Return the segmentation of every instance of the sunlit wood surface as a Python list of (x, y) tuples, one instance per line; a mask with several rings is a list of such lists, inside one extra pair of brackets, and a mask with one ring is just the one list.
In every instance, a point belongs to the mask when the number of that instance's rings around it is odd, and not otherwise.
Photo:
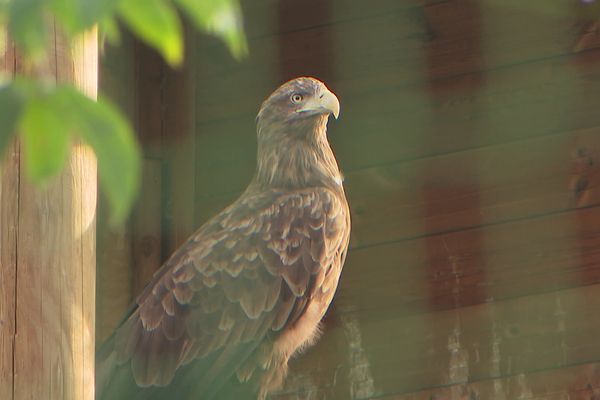
[[(26, 172), (26, 164), (21, 145), (16, 141), (9, 145), (0, 167), (0, 400), (39, 399), (92, 400), (94, 396), (95, 292), (96, 274), (96, 202), (97, 172), (96, 157), (91, 149), (81, 143), (74, 143), (68, 152), (64, 169), (43, 187), (33, 185)], [(8, 39), (4, 27), (0, 29), (0, 72), (8, 77), (20, 74), (74, 85), (91, 98), (96, 99), (98, 84), (98, 36), (95, 29), (86, 32), (69, 44), (53, 23), (49, 22), (48, 29), (52, 33), (46, 46), (44, 71), (32, 68)], [(5, 113), (17, 111), (4, 108)]]
[(380, 398), (388, 400), (455, 399), (593, 399), (600, 396), (600, 172), (600, 32), (596, 5), (558, 0), (508, 1), (493, 0), (385, 1), (364, 2), (347, 0), (288, 2), (256, 0), (243, 3), (250, 44), (250, 59), (236, 63), (217, 40), (202, 36), (196, 46), (196, 221), (201, 223), (235, 198), (251, 178), (255, 157), (253, 118), (262, 99), (283, 80), (302, 74), (322, 77), (342, 101), (341, 119), (330, 124), (330, 139), (347, 178), (345, 183), (353, 212), (352, 249), (320, 342), (293, 363), (291, 377), (278, 399), (355, 399)]

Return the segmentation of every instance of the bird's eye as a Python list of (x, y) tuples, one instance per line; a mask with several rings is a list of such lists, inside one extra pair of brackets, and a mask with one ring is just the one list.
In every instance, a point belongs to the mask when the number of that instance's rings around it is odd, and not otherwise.
[(291, 97), (291, 101), (294, 103), (299, 103), (303, 100), (303, 96), (302, 95), (298, 93), (294, 93)]

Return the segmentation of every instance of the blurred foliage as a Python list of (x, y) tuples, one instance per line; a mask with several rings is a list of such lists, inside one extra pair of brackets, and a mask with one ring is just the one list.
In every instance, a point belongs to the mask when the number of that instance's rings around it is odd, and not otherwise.
[[(93, 148), (97, 156), (101, 185), (111, 205), (114, 222), (122, 221), (126, 217), (137, 194), (140, 172), (140, 151), (130, 126), (118, 110), (107, 99), (91, 100), (71, 85), (57, 85), (52, 78), (40, 73), (35, 78), (19, 76), (0, 87), (0, 155), (4, 153), (5, 148), (14, 133), (18, 132), (22, 137), (27, 175), (34, 182), (40, 184), (57, 174), (64, 166), (73, 138), (82, 140)], [(46, 46), (51, 32), (46, 22), (53, 21), (69, 41), (98, 24), (104, 36), (111, 41), (118, 40), (118, 20), (144, 42), (157, 50), (170, 65), (177, 66), (182, 62), (184, 52), (180, 12), (186, 15), (198, 29), (215, 35), (224, 41), (235, 58), (241, 58), (248, 52), (241, 21), (241, 13), (238, 0), (0, 0), (0, 23), (5, 27), (23, 55), (25, 64), (32, 66), (35, 71), (46, 71)]]

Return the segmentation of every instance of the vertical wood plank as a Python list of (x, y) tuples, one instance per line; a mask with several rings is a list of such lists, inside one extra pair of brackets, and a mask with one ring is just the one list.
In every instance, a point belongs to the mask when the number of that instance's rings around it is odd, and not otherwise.
[(196, 162), (195, 117), (195, 96), (196, 44), (194, 31), (190, 25), (185, 24), (185, 42), (186, 48), (184, 64), (177, 70), (167, 69), (165, 81), (163, 148), (166, 169), (165, 174), (168, 197), (165, 202), (165, 243), (163, 247), (165, 255), (171, 254), (188, 238), (195, 229), (195, 166)]
[(192, 28), (186, 24), (185, 29), (186, 52), (185, 63), (177, 70), (172, 69), (152, 50), (140, 43), (136, 43), (136, 90), (137, 94), (136, 117), (137, 131), (146, 156), (140, 200), (133, 216), (132, 231), (134, 267), (133, 276), (133, 294), (137, 295), (168, 256), (185, 241), (195, 228), (194, 210), (195, 200), (195, 155), (196, 151), (194, 131), (195, 91), (194, 34)]
[(18, 174), (19, 156), (19, 150), (18, 143), (14, 142), (9, 149), (0, 167), (0, 297), (0, 399), (11, 399), (13, 391), (13, 373), (14, 341), (16, 332), (15, 319), (16, 277), (17, 269), (16, 248), (18, 216), (18, 192), (19, 178)]
[[(132, 252), (131, 227), (128, 221), (119, 226), (111, 226), (108, 222), (111, 211), (105, 197), (100, 196), (98, 205), (97, 250), (97, 308), (96, 327), (97, 343), (100, 343), (110, 335), (122, 318), (132, 301)], [(119, 106), (122, 112), (127, 115), (130, 121), (134, 121), (136, 96), (135, 90), (134, 59), (134, 44), (133, 37), (126, 32), (122, 32), (121, 40), (118, 46), (106, 46), (100, 67), (100, 90), (108, 97)]]
[(134, 299), (161, 265), (163, 256), (162, 249), (163, 238), (162, 211), (163, 188), (162, 181), (162, 157), (164, 113), (165, 64), (156, 52), (137, 40), (135, 40), (134, 70), (136, 99), (135, 104), (135, 124), (138, 137), (143, 149), (145, 159), (143, 163), (142, 180), (139, 199), (134, 208), (131, 225), (132, 255), (132, 284), (131, 291)]
[(135, 127), (146, 157), (160, 158), (162, 154), (162, 140), (164, 108), (165, 65), (158, 53), (136, 39), (134, 45), (135, 91), (136, 95), (135, 114)]
[(16, 257), (16, 248), (18, 216), (18, 189), (19, 181), (18, 177), (19, 151), (18, 143), (14, 142), (8, 150), (5, 158), (0, 167), (0, 297), (0, 399), (12, 399), (13, 387), (13, 373), (14, 341), (16, 332), (15, 321), (16, 271), (17, 266)]
[[(75, 144), (64, 170), (44, 189), (35, 188), (28, 182), (21, 163), (15, 173), (18, 178), (18, 234), (16, 250), (17, 270), (15, 300), (16, 330), (14, 356), (14, 385), (11, 399), (78, 399), (91, 400), (94, 396), (95, 251), (96, 161), (93, 152), (84, 145)], [(97, 32), (93, 30), (83, 35), (72, 43), (67, 43), (57, 32), (48, 47), (51, 71), (57, 82), (71, 82), (95, 99), (97, 84)]]
[[(75, 267), (76, 273), (66, 280), (74, 288), (66, 293), (72, 295), (66, 299), (74, 304), (81, 303), (81, 311), (76, 308), (70, 308), (73, 327), (70, 344), (72, 349), (80, 348), (81, 354), (77, 354), (74, 370), (74, 379), (77, 379), (77, 374), (81, 374), (83, 388), (75, 393), (81, 393), (81, 397), (74, 398), (93, 399), (95, 394), (94, 386), (95, 378), (95, 339), (96, 255), (96, 221), (97, 197), (97, 164), (95, 154), (89, 146), (77, 143), (73, 149), (71, 155), (75, 189), (72, 195), (74, 205), (79, 208), (73, 212), (74, 238), (74, 247), (77, 260), (80, 264)], [(97, 99), (98, 83), (98, 42), (97, 31), (94, 29), (72, 44), (71, 56), (73, 61), (67, 65), (64, 77), (67, 81), (72, 82), (84, 93), (93, 99)], [(66, 43), (63, 49), (69, 49)], [(56, 73), (60, 78), (60, 70)]]
[[(16, 271), (17, 266), (16, 249), (18, 218), (18, 192), (19, 178), (18, 174), (19, 160), (19, 143), (15, 141), (9, 147), (0, 162), (0, 399), (11, 399), (13, 394), (14, 342), (16, 331), (15, 323)], [(14, 47), (5, 34), (0, 41), (0, 71), (10, 76), (15, 72), (15, 58)]]

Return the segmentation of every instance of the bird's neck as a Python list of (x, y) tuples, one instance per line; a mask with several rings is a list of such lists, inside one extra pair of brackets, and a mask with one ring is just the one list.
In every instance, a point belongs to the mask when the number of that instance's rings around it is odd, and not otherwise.
[(326, 132), (327, 116), (323, 115), (310, 120), (279, 127), (278, 129), (287, 131), (272, 132), (271, 140), (261, 140), (259, 130), (259, 138), (257, 160), (257, 166), (253, 183), (260, 187), (279, 188), (299, 188), (315, 186), (323, 186), (341, 189), (342, 177), (332, 150), (327, 140)]

